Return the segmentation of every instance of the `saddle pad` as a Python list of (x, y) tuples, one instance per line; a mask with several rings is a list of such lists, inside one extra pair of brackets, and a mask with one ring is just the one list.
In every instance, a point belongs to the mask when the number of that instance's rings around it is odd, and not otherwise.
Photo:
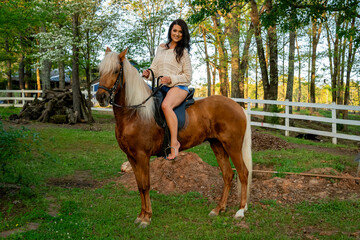
[[(194, 89), (190, 89), (189, 88), (190, 92), (187, 98), (178, 107), (174, 108), (174, 111), (177, 117), (178, 121), (178, 130), (180, 130), (184, 127), (185, 123), (185, 114), (186, 114), (185, 110), (186, 108), (194, 103), (194, 99), (192, 97), (194, 93)], [(163, 128), (167, 127), (165, 117), (161, 108), (161, 104), (166, 94), (161, 91), (159, 91), (154, 95), (155, 107), (155, 119), (158, 125)]]

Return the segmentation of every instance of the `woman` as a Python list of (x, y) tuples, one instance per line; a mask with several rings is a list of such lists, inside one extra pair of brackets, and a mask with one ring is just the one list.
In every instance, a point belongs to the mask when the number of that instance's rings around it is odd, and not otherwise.
[[(173, 161), (178, 155), (180, 144), (177, 138), (178, 132), (178, 121), (173, 109), (181, 104), (185, 99), (189, 91), (188, 87), (190, 84), (192, 73), (191, 61), (189, 56), (190, 46), (190, 36), (187, 25), (183, 20), (179, 19), (172, 22), (169, 28), (168, 35), (168, 40), (166, 44), (161, 44), (158, 48), (154, 59), (150, 67), (153, 71), (156, 78), (162, 75), (160, 83), (164, 85), (162, 88), (167, 94), (161, 106), (171, 135), (171, 152), (166, 158)], [(146, 69), (143, 73), (143, 77), (148, 78), (150, 77), (150, 71)]]

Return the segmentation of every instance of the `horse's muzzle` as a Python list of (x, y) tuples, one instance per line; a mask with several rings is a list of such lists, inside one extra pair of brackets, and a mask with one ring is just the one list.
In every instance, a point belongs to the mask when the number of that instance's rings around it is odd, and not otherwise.
[(106, 91), (98, 90), (96, 94), (96, 98), (98, 102), (101, 107), (105, 107), (109, 105), (110, 99), (110, 94), (107, 92)]

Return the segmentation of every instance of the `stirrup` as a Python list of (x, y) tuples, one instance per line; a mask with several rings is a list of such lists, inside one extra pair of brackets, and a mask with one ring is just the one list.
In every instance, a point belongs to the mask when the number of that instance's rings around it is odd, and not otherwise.
[[(176, 154), (176, 148), (174, 147), (168, 146), (170, 147), (168, 147), (164, 150), (165, 152), (165, 157), (166, 155), (165, 159), (171, 161), (175, 161), (177, 157)], [(167, 154), (167, 150), (170, 149), (170, 153), (171, 153), (171, 149), (172, 147), (175, 151), (175, 157), (173, 159), (169, 159)], [(178, 153), (179, 155), (179, 150)]]

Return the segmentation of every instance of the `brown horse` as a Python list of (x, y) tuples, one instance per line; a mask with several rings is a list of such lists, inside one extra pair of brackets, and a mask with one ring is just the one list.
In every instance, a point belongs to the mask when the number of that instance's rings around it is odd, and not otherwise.
[[(96, 94), (96, 98), (101, 106), (106, 106), (113, 101), (113, 109), (116, 121), (115, 133), (119, 146), (126, 154), (134, 172), (141, 198), (141, 211), (134, 223), (140, 223), (139, 227), (145, 227), (150, 224), (152, 211), (149, 193), (150, 185), (150, 157), (157, 154), (161, 149), (164, 136), (164, 130), (156, 124), (153, 115), (154, 110), (152, 98), (143, 103), (151, 93), (150, 89), (138, 72), (129, 62), (126, 58), (126, 50), (118, 54), (107, 48), (105, 57), (100, 65), (100, 87)], [(186, 110), (188, 120), (185, 126), (178, 134), (178, 139), (181, 144), (180, 151), (200, 144), (206, 141), (210, 142), (211, 147), (215, 154), (218, 163), (221, 169), (224, 182), (224, 187), (222, 196), (216, 208), (211, 211), (209, 215), (214, 216), (225, 210), (232, 180), (234, 175), (229, 158), (230, 157), (237, 171), (241, 184), (241, 191), (240, 210), (235, 214), (235, 218), (242, 218), (247, 208), (252, 169), (251, 146), (251, 133), (248, 118), (243, 108), (231, 99), (221, 96), (211, 96), (202, 100), (198, 100)], [(132, 107), (141, 103), (141, 107)]]

